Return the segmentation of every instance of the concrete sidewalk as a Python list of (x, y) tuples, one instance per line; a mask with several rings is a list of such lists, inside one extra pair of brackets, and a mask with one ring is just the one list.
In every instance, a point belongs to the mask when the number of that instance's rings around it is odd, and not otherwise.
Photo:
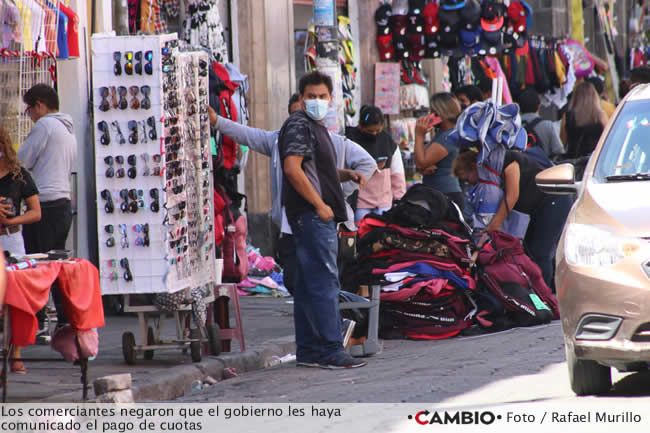
[[(94, 398), (92, 383), (94, 379), (112, 374), (131, 373), (133, 380), (133, 391), (136, 401), (169, 400), (183, 396), (194, 381), (209, 375), (218, 380), (222, 380), (224, 367), (232, 367), (239, 373), (264, 368), (272, 357), (295, 353), (295, 346), (293, 342), (293, 305), (286, 302), (292, 299), (241, 297), (241, 304), (247, 352), (239, 353), (238, 343), (234, 340), (231, 345), (234, 352), (215, 357), (204, 355), (202, 362), (193, 364), (189, 356), (176, 349), (155, 352), (153, 361), (146, 361), (140, 356), (135, 366), (127, 366), (123, 359), (121, 344), (122, 332), (130, 331), (137, 335), (137, 319), (135, 315), (106, 316), (106, 327), (100, 330), (100, 350), (97, 359), (89, 363), (89, 399)], [(52, 361), (34, 362), (25, 362), (28, 371), (26, 375), (8, 374), (8, 403), (41, 401), (60, 402), (81, 401), (80, 368), (66, 362), (48, 346), (35, 345), (24, 349), (23, 358), (52, 358)], [(165, 320), (165, 337), (175, 336), (173, 320)]]

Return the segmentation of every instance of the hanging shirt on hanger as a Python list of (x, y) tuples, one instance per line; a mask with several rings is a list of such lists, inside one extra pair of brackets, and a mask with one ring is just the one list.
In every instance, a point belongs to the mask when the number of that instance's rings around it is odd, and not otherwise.
[(161, 0), (141, 0), (141, 18), (140, 23), (141, 31), (146, 34), (162, 34), (167, 33), (167, 24), (161, 20)]
[(58, 58), (61, 59), (69, 59), (68, 38), (68, 19), (66, 15), (59, 9), (59, 20), (57, 32)]
[(32, 0), (30, 6), (32, 10), (32, 32), (33, 30), (32, 38), (34, 45), (34, 51), (41, 52), (46, 50), (45, 41), (45, 22), (44, 18), (45, 16), (43, 8), (35, 1), (37, 0)]
[(2, 42), (2, 48), (9, 48), (12, 43), (19, 43), (22, 41), (21, 20), (20, 11), (16, 5), (12, 0), (3, 0), (0, 4), (1, 17), (3, 25), (2, 34), (3, 37)]
[(60, 10), (66, 15), (67, 19), (67, 36), (69, 55), (71, 57), (80, 57), (79, 38), (79, 19), (75, 11), (61, 3), (60, 4)]

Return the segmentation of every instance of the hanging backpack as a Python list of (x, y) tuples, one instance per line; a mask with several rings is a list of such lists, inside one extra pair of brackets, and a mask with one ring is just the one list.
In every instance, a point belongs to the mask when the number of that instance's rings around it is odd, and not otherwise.
[[(223, 64), (217, 62), (213, 62), (209, 74), (209, 90), (210, 106), (216, 111), (218, 115), (233, 121), (237, 121), (238, 115), (236, 105), (233, 99), (233, 95), (239, 85), (231, 81), (229, 73)], [(215, 169), (223, 167), (228, 170), (232, 169), (236, 163), (238, 144), (230, 137), (220, 133), (218, 143), (218, 152)]]
[[(219, 203), (223, 202), (225, 206), (219, 206), (221, 213), (216, 215), (215, 236), (218, 241), (221, 236), (221, 249), (222, 257), (224, 261), (222, 278), (224, 282), (240, 282), (248, 276), (248, 259), (246, 250), (247, 242), (247, 220), (245, 214), (240, 211), (239, 204), (243, 198), (237, 197), (237, 200), (232, 200), (226, 192), (221, 186), (215, 186), (215, 192), (219, 197)], [(223, 232), (218, 234), (216, 232), (217, 227), (222, 227)], [(217, 208), (215, 204), (215, 213)]]
[(551, 290), (544, 281), (539, 266), (526, 255), (520, 240), (504, 232), (491, 232), (489, 241), (480, 250), (476, 259), (479, 266), (479, 278), (489, 292), (497, 298), (504, 306), (506, 314), (515, 326), (532, 326), (547, 323), (560, 317), (557, 301)]
[(530, 122), (524, 121), (523, 120), (522, 125), (525, 129), (527, 133), (527, 144), (525, 152), (543, 168), (545, 169), (553, 166), (554, 164), (548, 156), (545, 151), (540, 138), (534, 129), (543, 119), (539, 117)]

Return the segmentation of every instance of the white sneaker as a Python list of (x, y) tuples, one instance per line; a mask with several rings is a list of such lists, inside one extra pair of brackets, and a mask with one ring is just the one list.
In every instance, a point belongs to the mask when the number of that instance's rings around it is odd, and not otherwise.
[(351, 338), (356, 325), (355, 321), (348, 319), (342, 319), (342, 332), (343, 348), (347, 348), (349, 344)]

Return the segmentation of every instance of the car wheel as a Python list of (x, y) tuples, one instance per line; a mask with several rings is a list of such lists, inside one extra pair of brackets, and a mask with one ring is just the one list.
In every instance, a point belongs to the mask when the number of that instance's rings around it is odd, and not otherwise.
[(579, 396), (594, 395), (602, 394), (610, 390), (612, 386), (611, 372), (611, 368), (602, 365), (593, 360), (585, 360), (576, 358), (574, 351), (566, 345), (565, 347), (571, 387), (574, 393)]

